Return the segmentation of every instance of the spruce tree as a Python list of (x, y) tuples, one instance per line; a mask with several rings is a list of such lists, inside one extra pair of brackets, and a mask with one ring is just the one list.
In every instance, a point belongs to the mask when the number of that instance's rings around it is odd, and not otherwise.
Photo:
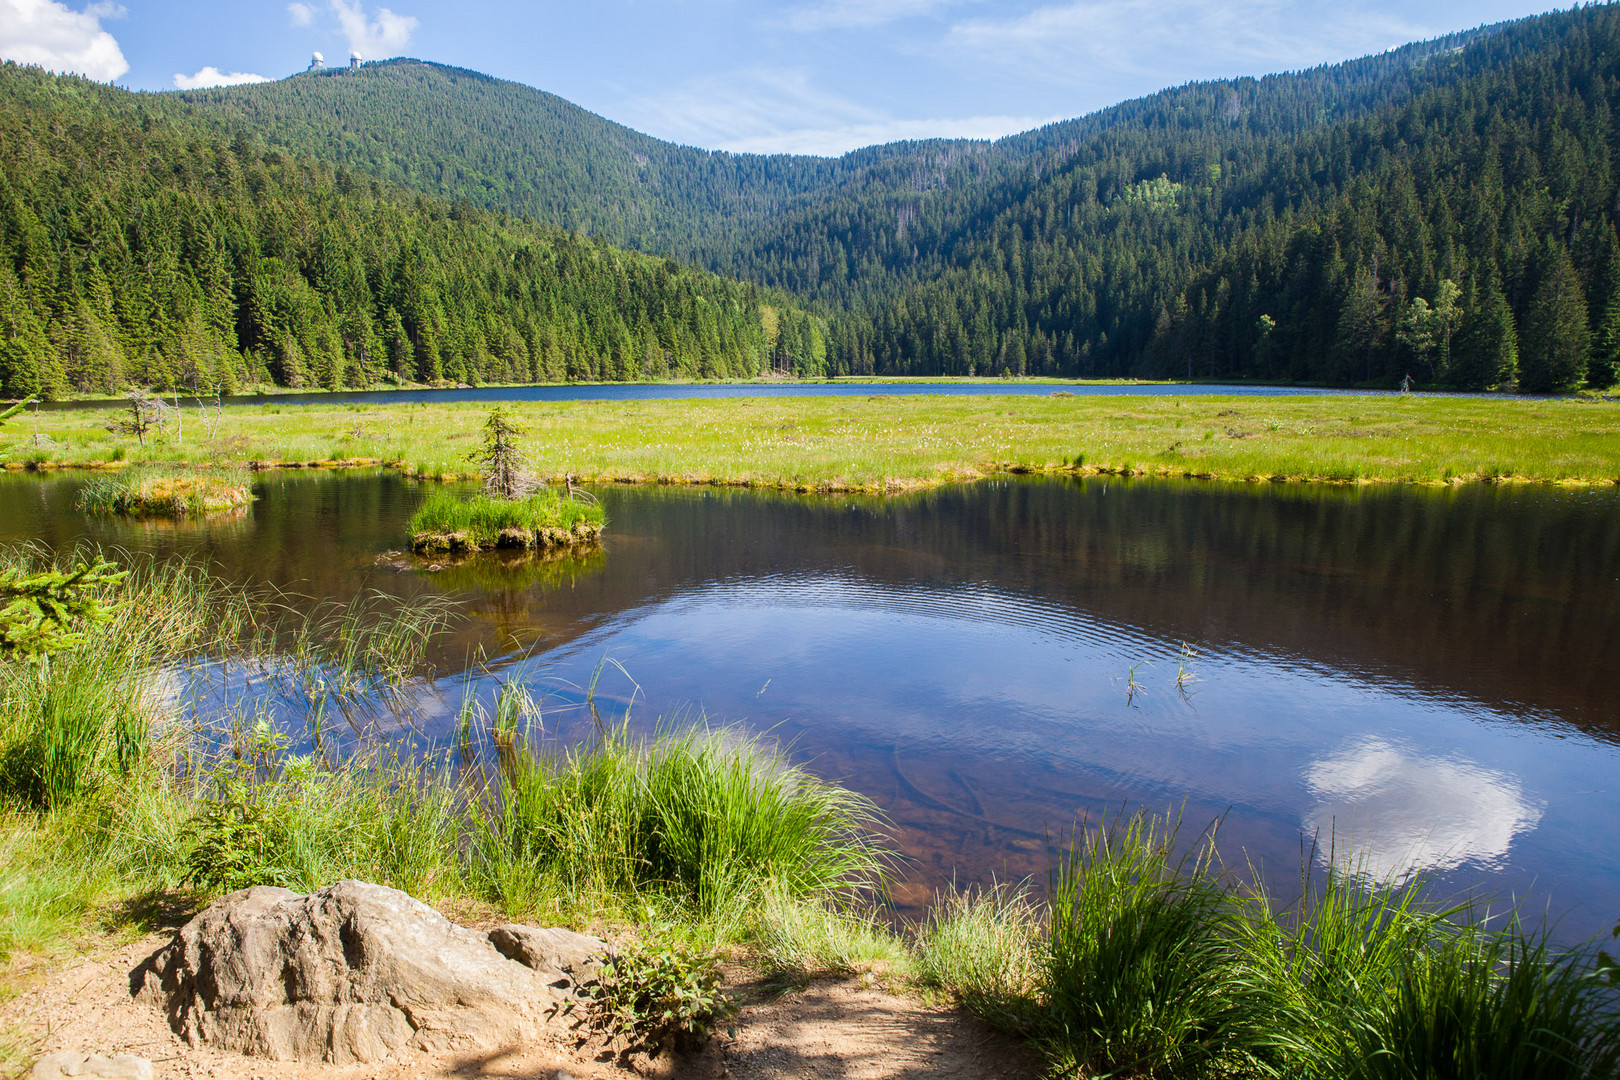
[(1461, 389), (1474, 390), (1489, 389), (1513, 382), (1517, 368), (1517, 340), (1512, 313), (1508, 305), (1495, 267), (1488, 267), (1470, 280), (1462, 305), (1466, 313), (1460, 324), (1453, 347), (1452, 384)]
[(1540, 280), (1522, 320), (1519, 347), (1519, 390), (1528, 393), (1554, 393), (1576, 388), (1585, 376), (1590, 346), (1585, 299), (1567, 247), (1555, 239), (1549, 237), (1541, 254)]
[(1592, 349), (1587, 369), (1587, 383), (1594, 388), (1607, 388), (1614, 385), (1620, 373), (1620, 274), (1612, 275), (1613, 285), (1592, 343)]
[(1334, 349), (1337, 359), (1338, 378), (1348, 382), (1371, 381), (1373, 360), (1382, 346), (1384, 333), (1383, 298), (1379, 290), (1376, 276), (1370, 271), (1358, 271), (1351, 276), (1349, 287), (1343, 301), (1335, 333)]

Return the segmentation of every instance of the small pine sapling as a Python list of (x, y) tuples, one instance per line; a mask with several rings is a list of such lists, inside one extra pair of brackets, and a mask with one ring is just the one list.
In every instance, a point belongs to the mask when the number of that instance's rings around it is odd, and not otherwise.
[(480, 465), (484, 478), (484, 492), (493, 498), (511, 501), (521, 499), (533, 493), (538, 485), (526, 458), (516, 441), (525, 433), (505, 407), (497, 406), (491, 412), (483, 427), (482, 445), (469, 455), (469, 459)]

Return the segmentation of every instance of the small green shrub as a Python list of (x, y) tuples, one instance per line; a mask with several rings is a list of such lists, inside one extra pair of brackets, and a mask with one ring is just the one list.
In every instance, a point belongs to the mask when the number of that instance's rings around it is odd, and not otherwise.
[(192, 824), (185, 882), (211, 892), (227, 893), (259, 885), (275, 885), (292, 889), (302, 883), (302, 873), (287, 859), (292, 849), (292, 820), (294, 805), (269, 793), (258, 791), (237, 780), (226, 785), (213, 800), (206, 802)]
[(736, 1016), (738, 1003), (723, 990), (718, 955), (692, 951), (683, 945), (634, 942), (622, 947), (600, 970), (595, 981), (581, 988), (581, 995), (593, 1008), (595, 1025), (625, 1040), (625, 1053), (643, 1052), (653, 1057), (672, 1052), (689, 1052), (701, 1049), (716, 1030)]

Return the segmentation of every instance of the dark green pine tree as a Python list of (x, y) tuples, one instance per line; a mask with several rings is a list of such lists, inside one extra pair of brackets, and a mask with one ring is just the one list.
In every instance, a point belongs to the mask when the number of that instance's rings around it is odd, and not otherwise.
[(1353, 273), (1342, 305), (1335, 333), (1334, 348), (1337, 377), (1346, 382), (1371, 381), (1374, 375), (1373, 362), (1383, 346), (1385, 334), (1384, 302), (1375, 273), (1369, 270)]
[(1595, 388), (1606, 388), (1614, 385), (1620, 373), (1620, 246), (1615, 245), (1611, 228), (1607, 254), (1608, 265), (1605, 280), (1608, 286), (1608, 295), (1592, 340), (1592, 348), (1587, 369), (1587, 384)]
[(62, 391), (61, 380), (55, 377), (55, 352), (28, 297), (8, 267), (0, 262), (0, 388), (17, 397), (26, 398), (36, 395), (49, 398)]
[(1519, 361), (1519, 390), (1528, 393), (1554, 393), (1576, 388), (1585, 377), (1590, 346), (1585, 299), (1572, 260), (1566, 247), (1554, 238), (1548, 238), (1541, 254), (1540, 281), (1521, 322)]
[(1517, 371), (1518, 345), (1513, 316), (1501, 286), (1498, 271), (1493, 267), (1488, 267), (1470, 281), (1463, 302), (1464, 315), (1453, 345), (1452, 381), (1458, 388), (1471, 390), (1488, 389), (1512, 383)]

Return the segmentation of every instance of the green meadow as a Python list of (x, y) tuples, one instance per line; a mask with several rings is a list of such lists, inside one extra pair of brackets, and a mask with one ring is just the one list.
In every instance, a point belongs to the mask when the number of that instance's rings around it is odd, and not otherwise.
[[(703, 399), (620, 402), (514, 403), (512, 413), (529, 434), (524, 447), (540, 475), (589, 481), (747, 485), (807, 491), (882, 493), (970, 480), (1001, 472), (1081, 471), (1264, 481), (1435, 483), (1502, 480), (1604, 485), (1620, 480), (1620, 404), (1591, 398), (1537, 399), (1389, 395), (1217, 396), (1080, 396), (1057, 390), (1048, 395), (984, 396), (949, 395)], [(188, 424), (184, 438), (151, 438), (145, 446), (108, 430), (109, 410), (46, 412), (10, 425), (0, 440), (0, 463), (9, 468), (75, 466), (142, 461), (301, 464), (370, 460), (424, 476), (468, 475), (486, 403), (330, 403), (230, 406), (210, 429)]]

